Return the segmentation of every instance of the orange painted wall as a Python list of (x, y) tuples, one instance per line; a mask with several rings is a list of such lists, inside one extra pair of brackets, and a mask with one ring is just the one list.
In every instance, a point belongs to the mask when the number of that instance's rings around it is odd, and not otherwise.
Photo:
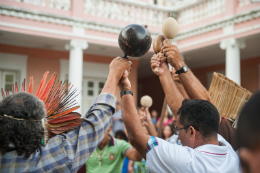
[(45, 58), (41, 58), (30, 56), (29, 56), (27, 60), (27, 83), (28, 85), (29, 77), (33, 76), (34, 80), (34, 84), (33, 93), (36, 93), (43, 75), (46, 71), (49, 71), (49, 74), (47, 80), (49, 80), (52, 74), (55, 72), (57, 73), (57, 79), (59, 79), (60, 65), (59, 59)]
[[(55, 71), (58, 74), (57, 79), (59, 79), (60, 67), (60, 59), (69, 59), (69, 52), (67, 51), (63, 51), (51, 50), (36, 48), (32, 48), (0, 44), (0, 52), (18, 54), (28, 55), (27, 64), (27, 80), (31, 76), (33, 76), (35, 85), (34, 86), (34, 93), (36, 93), (36, 89), (37, 89), (44, 73), (44, 72), (49, 71), (49, 75), (48, 80)], [(132, 63), (132, 69), (129, 78), (131, 82), (135, 101), (137, 101), (137, 77), (138, 73), (137, 70), (139, 65), (139, 61), (135, 59), (131, 59)], [(84, 54), (83, 57), (84, 61), (100, 63), (104, 63), (108, 64), (112, 61), (114, 57), (108, 57), (97, 55)], [(118, 93), (117, 96), (120, 101), (120, 93)], [(27, 81), (27, 87), (28, 85), (28, 80)]]

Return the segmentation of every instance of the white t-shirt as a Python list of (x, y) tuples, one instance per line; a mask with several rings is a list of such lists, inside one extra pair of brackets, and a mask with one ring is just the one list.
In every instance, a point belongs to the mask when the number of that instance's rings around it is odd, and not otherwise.
[(228, 142), (220, 135), (218, 135), (218, 140), (221, 145), (216, 145), (208, 144), (200, 146), (194, 149), (186, 146), (181, 146), (176, 144), (172, 144), (159, 138), (151, 137), (147, 143), (146, 164), (147, 168), (150, 173), (187, 173), (235, 173), (240, 172), (239, 165), (239, 160), (238, 156)]

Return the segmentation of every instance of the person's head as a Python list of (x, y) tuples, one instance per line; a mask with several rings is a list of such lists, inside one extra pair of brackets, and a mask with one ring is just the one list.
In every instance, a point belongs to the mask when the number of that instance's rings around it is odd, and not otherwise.
[(151, 117), (155, 119), (157, 119), (158, 115), (158, 112), (156, 110), (152, 110), (151, 113)]
[(237, 140), (237, 144), (239, 151), (239, 155), (241, 163), (242, 168), (244, 173), (254, 173), (259, 172), (260, 168), (260, 115), (260, 92), (256, 93), (256, 95), (255, 93), (245, 105), (240, 114), (239, 117), (237, 128), (237, 134), (239, 135), (236, 135)]
[(46, 112), (44, 108), (44, 103), (34, 95), (24, 92), (20, 92), (5, 97), (0, 103), (0, 143), (1, 153), (5, 154), (8, 148), (10, 142), (12, 142), (15, 146), (18, 156), (25, 154), (23, 158), (28, 158), (40, 146), (42, 141), (44, 137), (44, 128), (41, 120), (46, 117)]
[(120, 110), (121, 108), (120, 102), (116, 102), (116, 111)]
[(219, 126), (219, 116), (220, 118), (218, 111), (213, 104), (212, 105), (209, 101), (203, 100), (191, 100), (185, 99), (182, 103), (182, 107), (178, 110), (177, 114), (176, 129), (184, 128), (180, 130), (179, 131), (179, 139), (180, 139), (183, 146), (187, 146), (193, 148), (195, 148), (201, 145), (211, 141), (217, 139), (217, 134)]
[(173, 130), (171, 126), (172, 125), (166, 125), (163, 127), (163, 131), (162, 138), (165, 139), (166, 139), (172, 136), (173, 134)]
[(127, 137), (124, 131), (122, 130), (118, 130), (115, 134), (115, 138), (125, 140), (127, 141)]

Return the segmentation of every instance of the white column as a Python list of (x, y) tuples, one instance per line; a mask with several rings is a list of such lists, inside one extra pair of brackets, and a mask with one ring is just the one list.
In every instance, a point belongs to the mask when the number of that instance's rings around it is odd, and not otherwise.
[[(74, 87), (72, 88), (77, 88), (78, 92), (82, 92), (82, 88), (83, 70), (83, 50), (88, 48), (88, 44), (86, 41), (80, 40), (71, 40), (70, 42), (65, 45), (65, 49), (68, 50), (70, 50), (69, 69), (69, 81)], [(82, 103), (81, 105), (82, 99), (82, 93), (76, 97), (76, 101), (80, 107), (77, 111), (77, 112), (81, 113), (81, 111)]]
[(226, 72), (226, 76), (230, 79), (237, 83), (237, 84), (241, 85), (240, 64), (240, 49), (242, 49), (246, 47), (245, 43), (243, 41), (239, 41), (233, 38), (225, 40), (222, 40), (220, 44), (220, 48), (226, 50)]

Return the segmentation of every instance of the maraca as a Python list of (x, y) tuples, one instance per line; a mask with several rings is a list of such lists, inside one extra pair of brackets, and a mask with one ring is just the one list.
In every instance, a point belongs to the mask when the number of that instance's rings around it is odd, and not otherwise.
[(124, 54), (125, 55), (121, 58), (127, 58), (127, 56), (137, 57), (141, 57), (142, 56), (148, 52), (151, 46), (152, 40), (151, 36), (147, 28), (147, 25), (145, 25), (131, 24), (122, 29), (119, 35), (118, 42), (120, 47)]
[(143, 107), (148, 107), (148, 108), (152, 106), (153, 101), (151, 97), (147, 95), (144, 96), (143, 95), (140, 101), (140, 102)]
[[(153, 41), (153, 49), (155, 54), (158, 54), (160, 52), (163, 45), (163, 40), (164, 42), (165, 38), (163, 35), (159, 35), (155, 37)], [(159, 67), (155, 67), (154, 71), (156, 72), (154, 73), (158, 73)]]
[(163, 23), (162, 30), (163, 34), (167, 40), (168, 44), (172, 44), (172, 39), (177, 35), (179, 30), (179, 26), (177, 22), (174, 18), (170, 17), (168, 17)]

